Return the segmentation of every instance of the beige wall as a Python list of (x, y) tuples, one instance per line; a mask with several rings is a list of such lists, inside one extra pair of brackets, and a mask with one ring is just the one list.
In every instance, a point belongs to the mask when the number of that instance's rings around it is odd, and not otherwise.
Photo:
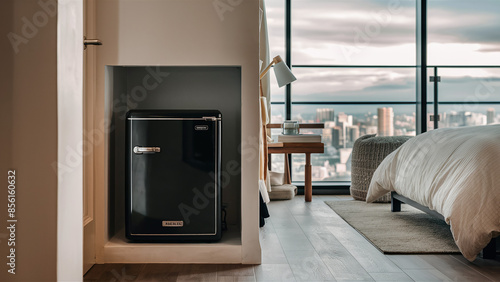
[[(9, 249), (7, 242), (8, 235), (5, 224), (7, 217), (6, 211), (7, 199), (7, 190), (5, 186), (7, 176), (7, 172), (12, 166), (12, 105), (12, 92), (13, 86), (12, 82), (13, 72), (13, 50), (5, 36), (0, 41), (0, 119), (0, 129), (2, 133), (0, 136), (0, 148), (5, 148), (0, 153), (0, 171), (2, 187), (0, 189), (0, 208), (4, 211), (0, 213), (0, 254), (2, 254), (2, 261), (4, 261)], [(13, 0), (3, 1), (0, 10), (0, 34), (5, 35), (12, 30), (12, 18)], [(6, 264), (2, 263), (0, 269), (0, 281), (6, 281), (9, 276)]]
[[(0, 92), (1, 97), (0, 104), (0, 127), (2, 134), (0, 134), (0, 148), (8, 148), (0, 153), (0, 171), (1, 175), (5, 175), (7, 170), (12, 166), (11, 159), (12, 153), (10, 149), (12, 144), (12, 91), (13, 87), (12, 83), (13, 71), (13, 50), (8, 40), (4, 36), (0, 43), (0, 86), (2, 90)], [(12, 29), (12, 14), (13, 6), (12, 0), (2, 2), (2, 5), (0, 9), (0, 34), (5, 35), (9, 33)], [(4, 238), (1, 234), (5, 234), (3, 227), (0, 233), (0, 253), (6, 253), (6, 246)], [(0, 194), (1, 204), (5, 203), (6, 196), (5, 192)], [(3, 223), (5, 218), (5, 213), (0, 213)]]
[[(56, 40), (56, 18), (43, 11), (36, 1), (18, 0), (3, 0), (0, 9), (2, 23), (1, 52), (2, 83), (1, 94), (1, 122), (2, 137), (1, 168), (2, 186), (0, 194), (0, 217), (0, 231), (5, 234), (6, 198), (6, 166), (17, 170), (17, 188), (16, 269), (16, 275), (8, 275), (6, 263), (1, 263), (0, 281), (54, 281), (56, 277), (56, 212), (57, 176), (51, 165), (57, 159)], [(39, 11), (38, 26), (27, 32), (27, 43), (19, 44), (19, 53), (15, 55), (6, 35), (11, 31), (23, 37), (23, 17), (33, 24), (33, 16)], [(4, 261), (6, 252), (6, 242), (4, 238), (0, 238), (1, 253)], [(10, 150), (12, 159), (5, 157)], [(11, 130), (8, 129), (11, 121)]]

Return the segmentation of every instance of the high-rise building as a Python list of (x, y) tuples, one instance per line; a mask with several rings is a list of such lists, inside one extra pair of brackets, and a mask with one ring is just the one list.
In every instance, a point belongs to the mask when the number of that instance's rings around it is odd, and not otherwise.
[(370, 126), (365, 125), (361, 125), (360, 128), (360, 136), (366, 135), (369, 134), (377, 134), (377, 128), (376, 124), (375, 126), (368, 125)]
[(321, 122), (321, 123), (329, 121), (335, 121), (334, 109), (325, 108), (321, 108), (316, 110), (316, 122)]
[(493, 108), (488, 108), (487, 111), (487, 124), (491, 124), (495, 123), (495, 109)]
[(394, 115), (393, 108), (389, 107), (387, 108), (383, 107), (385, 108), (379, 108), (377, 109), (378, 117), (378, 135), (381, 136), (393, 136), (394, 134)]
[(353, 122), (353, 117), (352, 115), (348, 115), (342, 112), (338, 114), (337, 118), (337, 122), (340, 123), (344, 123), (346, 127), (347, 126), (352, 126)]
[(354, 126), (350, 126), (346, 127), (347, 142), (352, 143), (353, 143), (358, 139), (360, 135), (360, 131), (359, 126), (355, 125)]
[(464, 125), (466, 126), (470, 126), (483, 125), (487, 124), (487, 118), (484, 114), (480, 113), (470, 112), (465, 112), (465, 121)]
[(335, 126), (335, 121), (328, 121), (324, 122), (324, 127), (322, 131), (322, 139), (323, 143), (328, 144), (332, 144), (332, 132), (336, 125)]
[(329, 127), (325, 127), (327, 128), (322, 129), (322, 142), (325, 144), (332, 144), (332, 134), (333, 128)]
[(348, 122), (340, 121), (336, 123), (338, 124), (337, 125), (340, 129), (340, 145), (345, 148), (347, 144), (347, 127), (351, 125)]
[(464, 111), (458, 112), (454, 111), (450, 111), (446, 118), (448, 127), (453, 127), (464, 126), (465, 124), (465, 113)]
[(331, 145), (336, 148), (340, 148), (342, 144), (341, 143), (341, 137), (342, 129), (339, 127), (337, 126), (332, 128), (332, 138)]

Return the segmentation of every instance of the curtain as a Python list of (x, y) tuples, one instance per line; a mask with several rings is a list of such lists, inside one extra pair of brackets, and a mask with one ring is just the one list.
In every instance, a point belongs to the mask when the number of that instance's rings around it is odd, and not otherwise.
[[(267, 163), (268, 158), (267, 149), (268, 134), (265, 126), (269, 123), (270, 109), (269, 99), (270, 93), (269, 89), (270, 79), (268, 74), (261, 80), (260, 87), (261, 93), (256, 97), (259, 97), (260, 113), (261, 120), (260, 121), (260, 136), (259, 140), (260, 160), (260, 171), (259, 188), (265, 203), (269, 203), (269, 197), (268, 192), (270, 192), (271, 188)], [(260, 19), (259, 23), (260, 35), (259, 45), (260, 55), (260, 64), (261, 62), (260, 72), (270, 64), (268, 38), (266, 13), (264, 0), (259, 0), (260, 6)]]
[[(269, 45), (267, 25), (267, 19), (264, 0), (260, 0), (261, 14), (261, 18), (259, 27), (260, 29), (260, 51), (261, 71), (268, 66), (270, 62)], [(267, 101), (267, 107), (268, 111), (267, 113), (270, 117), (270, 72), (261, 80), (262, 84), (263, 94)]]

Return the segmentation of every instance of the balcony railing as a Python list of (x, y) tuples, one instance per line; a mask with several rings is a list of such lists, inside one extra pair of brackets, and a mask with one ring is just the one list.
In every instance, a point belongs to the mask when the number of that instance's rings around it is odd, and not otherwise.
[[(355, 139), (361, 135), (376, 133), (379, 127), (377, 113), (378, 108), (392, 108), (393, 119), (392, 128), (393, 135), (415, 135), (415, 122), (420, 114), (416, 109), (418, 102), (415, 94), (414, 100), (397, 101), (397, 99), (387, 100), (358, 100), (354, 101), (336, 100), (332, 91), (332, 99), (318, 100), (310, 100), (304, 99), (304, 95), (296, 100), (293, 91), (294, 84), (290, 101), (274, 101), (271, 96), (272, 122), (281, 122), (288, 115), (284, 112), (286, 103), (290, 103), (291, 112), (289, 116), (293, 119), (299, 119), (302, 123), (313, 122), (325, 122), (325, 129), (308, 131), (322, 134), (325, 145), (325, 153), (321, 155), (312, 155), (313, 173), (313, 180), (317, 184), (326, 183), (334, 185), (338, 183), (344, 184), (350, 182), (350, 167), (349, 158)], [(430, 129), (442, 127), (492, 124), (500, 122), (500, 66), (429, 66), (428, 75), (435, 77), (432, 82), (428, 79), (428, 100), (421, 103), (428, 108), (427, 127)], [(398, 69), (416, 69), (416, 66), (310, 65), (293, 65), (293, 70), (314, 68), (323, 69), (385, 69), (389, 68)], [(292, 181), (300, 183), (303, 179), (304, 156), (298, 154), (293, 156), (291, 164)], [(275, 157), (273, 161), (273, 169), (282, 170), (282, 159)], [(318, 109), (330, 109), (330, 121), (327, 116), (317, 115)], [(278, 134), (274, 129), (272, 134)], [(416, 93), (416, 84), (413, 92)], [(315, 89), (313, 84), (310, 89)]]

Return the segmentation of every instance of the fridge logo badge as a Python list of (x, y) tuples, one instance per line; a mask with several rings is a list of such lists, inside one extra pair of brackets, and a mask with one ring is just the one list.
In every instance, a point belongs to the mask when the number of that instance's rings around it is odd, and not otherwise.
[(183, 221), (162, 221), (162, 226), (165, 227), (183, 227), (184, 223)]
[(209, 126), (207, 125), (196, 125), (195, 128), (195, 130), (199, 131), (200, 130), (205, 130), (205, 131), (209, 129)]

